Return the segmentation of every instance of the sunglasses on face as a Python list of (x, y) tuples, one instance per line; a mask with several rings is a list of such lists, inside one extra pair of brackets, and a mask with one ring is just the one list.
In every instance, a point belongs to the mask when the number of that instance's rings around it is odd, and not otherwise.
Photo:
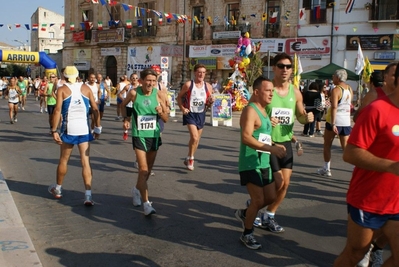
[(285, 64), (279, 63), (275, 65), (280, 69), (285, 69), (283, 68), (291, 69), (292, 68), (292, 64)]
[(50, 78), (57, 78), (55, 76), (51, 76)]

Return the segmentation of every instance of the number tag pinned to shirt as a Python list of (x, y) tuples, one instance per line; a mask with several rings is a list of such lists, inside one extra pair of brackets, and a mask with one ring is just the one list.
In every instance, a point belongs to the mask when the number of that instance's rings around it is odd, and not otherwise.
[(289, 125), (293, 123), (292, 119), (293, 117), (293, 113), (292, 109), (284, 108), (273, 108), (272, 111), (272, 116), (270, 117), (275, 117), (279, 119), (280, 126), (281, 125)]
[[(271, 146), (272, 144), (272, 140), (270, 135), (262, 133), (260, 133), (258, 139), (259, 142), (266, 144)], [(270, 154), (270, 152), (261, 150), (256, 150), (259, 152)]]
[(137, 125), (137, 129), (140, 130), (155, 130), (157, 121), (156, 120), (156, 116), (154, 115), (140, 115), (138, 116)]

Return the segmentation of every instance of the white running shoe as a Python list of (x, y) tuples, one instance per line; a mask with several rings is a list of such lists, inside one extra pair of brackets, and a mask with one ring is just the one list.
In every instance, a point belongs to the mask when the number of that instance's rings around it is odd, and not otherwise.
[(152, 202), (151, 202), (148, 201), (143, 203), (144, 213), (145, 216), (149, 216), (156, 213), (156, 211), (152, 206)]
[(133, 187), (132, 190), (133, 205), (137, 207), (140, 206), (141, 206), (142, 202), (141, 204), (141, 195), (139, 190), (135, 187)]
[(49, 112), (48, 111), (46, 107), (45, 109), (45, 113)]
[(184, 165), (186, 165), (187, 169), (193, 171), (194, 169), (194, 159), (192, 159), (186, 158), (184, 161)]
[(84, 204), (86, 206), (94, 206), (94, 202), (91, 195), (85, 195), (85, 199)]
[(325, 168), (323, 167), (324, 168), (319, 168), (317, 171), (318, 174), (324, 176), (331, 177), (332, 175), (330, 170), (323, 169)]

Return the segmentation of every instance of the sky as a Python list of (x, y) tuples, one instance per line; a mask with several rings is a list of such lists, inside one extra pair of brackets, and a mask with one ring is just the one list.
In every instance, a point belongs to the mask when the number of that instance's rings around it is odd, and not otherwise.
[[(36, 11), (38, 7), (42, 7), (59, 14), (64, 15), (64, 0), (9, 0), (7, 1), (1, 0), (4, 1), (3, 6), (0, 10), (0, 24), (4, 24), (4, 26), (0, 28), (0, 42), (6, 43), (13, 46), (20, 46), (23, 44), (13, 41), (16, 40), (28, 45), (30, 44), (30, 35), (31, 31), (25, 28), (24, 24), (29, 24), (31, 29), (31, 21), (30, 21), (32, 14)], [(15, 23), (21, 24), (21, 28), (15, 28)], [(7, 24), (12, 24), (12, 30), (10, 31), (7, 26)]]

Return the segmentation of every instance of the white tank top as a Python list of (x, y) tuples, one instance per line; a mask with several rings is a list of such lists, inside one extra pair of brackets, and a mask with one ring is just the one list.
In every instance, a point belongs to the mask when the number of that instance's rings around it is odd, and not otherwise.
[(63, 124), (62, 128), (65, 130), (68, 135), (76, 136), (89, 134), (88, 113), (89, 99), (81, 93), (81, 84), (77, 83), (72, 84), (68, 83), (64, 84), (71, 90), (71, 95), (63, 100), (62, 113), (63, 120)]
[(92, 91), (94, 96), (94, 99), (97, 103), (98, 99), (98, 90), (99, 92), (98, 86), (95, 82), (93, 85), (87, 84), (87, 85), (91, 90)]
[(14, 103), (14, 104), (19, 102), (19, 100), (18, 91), (14, 88), (9, 88), (8, 97), (8, 102), (10, 103)]
[(338, 103), (335, 122), (336, 126), (340, 126), (343, 127), (347, 126), (351, 126), (350, 112), (351, 110), (351, 100), (352, 102), (351, 95), (351, 90), (349, 90), (349, 85), (346, 89), (340, 86), (339, 85), (337, 89), (341, 90), (342, 94), (342, 98), (341, 99)]
[(196, 113), (200, 113), (204, 112), (205, 108), (206, 100), (207, 97), (205, 87), (205, 82), (203, 82), (203, 84), (201, 88), (196, 87), (195, 83), (193, 81), (193, 87), (190, 96), (190, 112)]

